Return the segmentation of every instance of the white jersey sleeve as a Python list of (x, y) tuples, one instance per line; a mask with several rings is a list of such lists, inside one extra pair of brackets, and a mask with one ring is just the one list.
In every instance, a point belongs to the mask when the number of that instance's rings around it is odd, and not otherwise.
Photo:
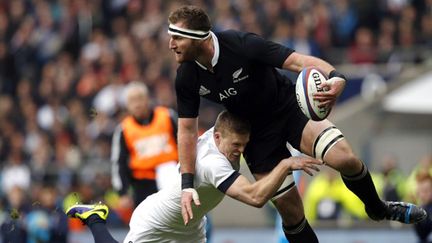
[(224, 182), (234, 174), (238, 174), (238, 172), (234, 169), (230, 163), (224, 156), (218, 155), (214, 155), (212, 156), (207, 156), (204, 162), (201, 167), (203, 175), (203, 180), (210, 184), (214, 185), (217, 189)]

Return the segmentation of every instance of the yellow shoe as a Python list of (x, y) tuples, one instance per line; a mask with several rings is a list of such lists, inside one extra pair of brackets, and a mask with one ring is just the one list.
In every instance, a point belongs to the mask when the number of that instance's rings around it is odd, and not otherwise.
[(109, 211), (108, 207), (104, 204), (77, 204), (68, 208), (66, 211), (67, 216), (68, 216), (72, 218), (77, 218), (83, 221), (87, 219), (92, 215), (98, 215), (101, 219), (106, 220), (106, 219), (108, 215)]

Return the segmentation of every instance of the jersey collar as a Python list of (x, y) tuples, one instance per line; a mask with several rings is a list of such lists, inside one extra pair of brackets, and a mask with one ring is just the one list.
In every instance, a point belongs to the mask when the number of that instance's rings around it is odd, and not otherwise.
[[(216, 35), (211, 31), (210, 32), (213, 41), (214, 49), (214, 55), (211, 62), (213, 68), (217, 63), (219, 58), (220, 51), (218, 39)], [(205, 70), (207, 70), (207, 68), (203, 65), (199, 63), (199, 62), (195, 60), (198, 66)]]

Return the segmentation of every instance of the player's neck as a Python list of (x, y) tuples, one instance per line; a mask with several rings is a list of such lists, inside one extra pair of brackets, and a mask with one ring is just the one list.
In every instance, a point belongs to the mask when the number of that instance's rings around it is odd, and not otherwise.
[(214, 48), (213, 39), (214, 38), (210, 37), (208, 39), (203, 42), (202, 49), (202, 55), (199, 56), (197, 60), (200, 64), (204, 65), (210, 72), (213, 72), (212, 60), (214, 55)]

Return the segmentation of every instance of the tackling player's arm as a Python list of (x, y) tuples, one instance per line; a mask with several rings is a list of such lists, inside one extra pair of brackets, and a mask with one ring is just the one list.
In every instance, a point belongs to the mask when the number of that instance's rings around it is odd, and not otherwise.
[(312, 171), (319, 171), (318, 165), (322, 165), (322, 162), (310, 157), (291, 157), (287, 159), (284, 159), (265, 177), (253, 183), (252, 183), (243, 175), (238, 176), (231, 186), (226, 190), (225, 194), (235, 199), (255, 207), (261, 207), (269, 200), (273, 197), (285, 179), (288, 174), (294, 170), (304, 170), (307, 174), (312, 175)]

